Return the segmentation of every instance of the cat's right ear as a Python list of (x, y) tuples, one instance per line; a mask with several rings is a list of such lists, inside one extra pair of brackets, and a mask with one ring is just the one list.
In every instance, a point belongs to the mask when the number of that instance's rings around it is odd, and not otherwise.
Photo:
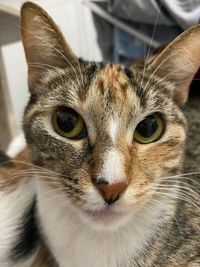
[(200, 66), (200, 23), (188, 29), (180, 35), (166, 47), (148, 67), (149, 72), (153, 74), (158, 75), (162, 81), (169, 81), (172, 85), (172, 91), (174, 100), (179, 106), (183, 106), (187, 100), (189, 92), (190, 85), (194, 76), (198, 70)]
[(43, 73), (47, 71), (56, 67), (71, 67), (73, 68), (76, 63), (77, 65), (77, 57), (74, 55), (57, 26), (48, 14), (42, 8), (35, 4), (30, 2), (26, 2), (21, 9), (21, 30), (22, 40), (25, 51), (26, 58), (28, 66), (28, 76), (30, 91), (34, 86), (34, 85), (39, 83)]

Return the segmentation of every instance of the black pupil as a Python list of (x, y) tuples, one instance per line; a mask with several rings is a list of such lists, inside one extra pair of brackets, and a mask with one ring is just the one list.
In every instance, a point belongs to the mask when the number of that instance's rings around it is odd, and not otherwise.
[(64, 132), (71, 132), (75, 127), (77, 123), (78, 119), (78, 114), (73, 110), (69, 108), (64, 108), (60, 110), (59, 110), (57, 114), (57, 124), (60, 129)]
[(148, 116), (144, 119), (144, 120), (139, 123), (137, 127), (137, 131), (138, 131), (140, 135), (146, 138), (150, 137), (156, 132), (158, 125), (156, 118), (152, 115)]

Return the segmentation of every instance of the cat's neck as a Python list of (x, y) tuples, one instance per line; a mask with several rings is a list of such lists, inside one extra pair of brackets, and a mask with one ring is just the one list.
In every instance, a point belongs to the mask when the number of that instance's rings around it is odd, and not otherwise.
[(94, 231), (91, 226), (82, 221), (78, 212), (60, 194), (43, 184), (39, 184), (37, 192), (38, 196), (38, 213), (43, 231), (44, 237), (50, 250), (56, 259), (60, 267), (72, 266), (77, 267), (83, 266), (84, 267), (115, 267), (123, 265), (125, 267), (130, 265), (130, 261), (126, 263), (126, 259), (131, 259), (134, 265), (131, 266), (137, 266), (135, 262), (146, 249), (146, 245), (152, 240), (156, 232), (158, 233), (158, 227), (162, 225), (164, 221), (168, 221), (172, 214), (168, 214), (164, 215), (163, 210), (163, 206), (159, 206), (148, 208), (142, 209), (132, 217), (131, 222), (115, 231)]

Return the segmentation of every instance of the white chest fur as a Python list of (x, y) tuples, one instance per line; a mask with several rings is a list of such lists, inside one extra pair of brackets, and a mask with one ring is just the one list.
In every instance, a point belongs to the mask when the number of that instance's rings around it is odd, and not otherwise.
[(23, 215), (28, 206), (30, 205), (34, 198), (35, 192), (32, 180), (29, 178), (23, 180), (17, 185), (13, 185), (13, 188), (10, 188), (10, 192), (1, 192), (0, 195), (0, 266), (7, 267), (16, 267), (20, 266), (21, 267), (26, 266), (24, 267), (30, 266), (33, 260), (34, 256), (33, 254), (27, 261), (22, 261), (16, 264), (10, 260), (10, 256), (11, 250), (15, 242), (18, 237), (18, 231), (17, 231)]
[(46, 240), (60, 267), (115, 267), (119, 266), (128, 267), (135, 267), (134, 259), (138, 258), (142, 250), (143, 250), (161, 222), (160, 209), (155, 214), (155, 209), (147, 209), (141, 211), (134, 216), (129, 224), (112, 232), (99, 232), (94, 230), (80, 219), (76, 209), (74, 209), (67, 199), (57, 192), (59, 191), (53, 191), (45, 185), (39, 185), (37, 190), (38, 196), (38, 205), (39, 215), (43, 230)]

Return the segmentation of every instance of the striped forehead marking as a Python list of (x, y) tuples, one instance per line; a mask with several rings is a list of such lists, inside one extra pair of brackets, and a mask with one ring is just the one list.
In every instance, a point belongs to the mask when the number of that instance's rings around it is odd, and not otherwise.
[(100, 75), (99, 81), (99, 85), (101, 88), (101, 90), (108, 88), (113, 91), (116, 92), (118, 91), (125, 92), (129, 85), (128, 80), (126, 75), (122, 70), (121, 66), (117, 64), (114, 65), (108, 64), (107, 63), (106, 67), (101, 70)]

